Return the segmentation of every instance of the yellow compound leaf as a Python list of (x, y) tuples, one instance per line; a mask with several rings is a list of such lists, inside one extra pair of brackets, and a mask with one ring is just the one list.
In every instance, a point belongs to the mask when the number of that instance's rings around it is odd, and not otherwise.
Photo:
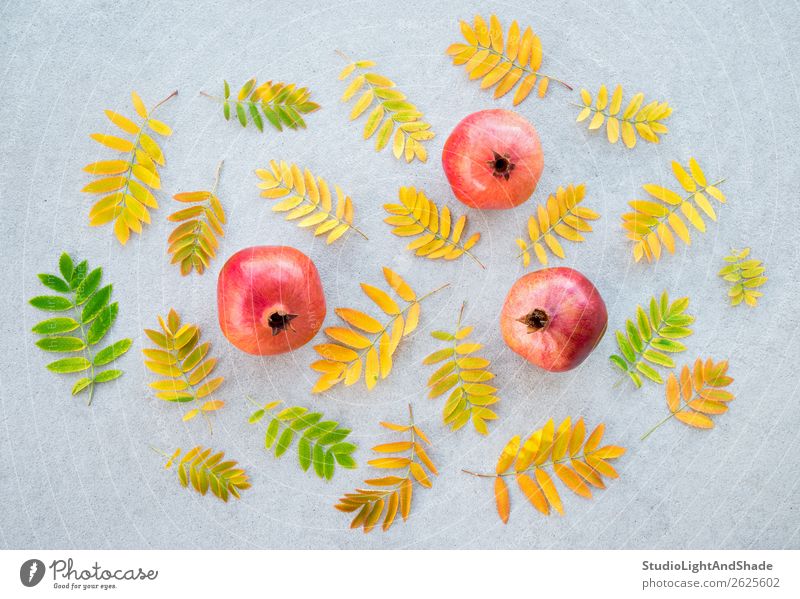
[(446, 346), (430, 354), (423, 360), (423, 364), (437, 364), (437, 369), (428, 379), (429, 397), (435, 398), (447, 395), (442, 414), (443, 422), (453, 430), (457, 430), (470, 421), (478, 433), (484, 435), (488, 434), (487, 420), (497, 419), (496, 413), (486, 407), (500, 402), (500, 398), (494, 395), (498, 388), (484, 383), (493, 379), (495, 375), (489, 371), (490, 361), (484, 358), (472, 355), (482, 348), (481, 344), (467, 341), (474, 327), (462, 326), (463, 304), (454, 332), (435, 331), (431, 334), (435, 339), (444, 342)]
[[(388, 317), (385, 322), (361, 311), (348, 308), (336, 308), (335, 313), (346, 323), (358, 331), (343, 327), (329, 327), (324, 330), (326, 334), (334, 343), (323, 343), (314, 348), (323, 359), (312, 364), (312, 368), (321, 375), (311, 392), (322, 393), (343, 382), (348, 386), (355, 384), (363, 377), (367, 389), (371, 390), (379, 380), (388, 377), (393, 367), (394, 355), (403, 337), (411, 333), (418, 325), (421, 309), (421, 301), (434, 292), (418, 297), (415, 291), (399, 274), (384, 266), (383, 274), (390, 291), (364, 283), (360, 284), (363, 292), (383, 313), (382, 318)], [(396, 294), (397, 298), (392, 297), (391, 293)]]
[[(708, 429), (713, 428), (714, 422), (710, 416), (723, 414), (728, 411), (727, 402), (734, 400), (734, 395), (725, 388), (733, 382), (733, 378), (727, 375), (728, 361), (715, 362), (710, 358), (704, 361), (697, 358), (692, 369), (687, 365), (682, 366), (679, 378), (670, 373), (666, 386), (666, 401), (671, 417), (693, 428)], [(595, 457), (604, 458), (614, 454), (616, 450), (613, 446), (608, 446), (594, 453)], [(666, 418), (653, 427), (641, 438), (644, 440), (670, 419)], [(738, 251), (733, 251), (731, 265), (739, 261)]]
[(725, 265), (717, 274), (730, 284), (728, 294), (729, 302), (734, 307), (743, 303), (751, 307), (757, 306), (758, 298), (762, 297), (763, 293), (757, 290), (767, 282), (768, 278), (764, 275), (766, 269), (761, 261), (749, 258), (750, 252), (749, 247), (742, 250), (731, 249), (731, 254), (724, 258)]
[[(249, 478), (243, 469), (239, 468), (237, 462), (230, 460), (224, 460), (224, 452), (216, 453), (201, 446), (197, 446), (185, 453), (177, 464), (177, 471), (180, 484), (184, 487), (191, 487), (201, 495), (206, 495), (208, 491), (221, 500), (227, 502), (231, 497), (239, 499), (241, 491), (250, 488)], [(182, 452), (178, 448), (167, 462), (165, 468), (170, 469)], [(197, 415), (196, 410), (188, 412), (184, 420), (190, 419)]]
[(113, 232), (120, 244), (125, 245), (129, 239), (131, 232), (140, 233), (144, 224), (149, 224), (151, 219), (147, 208), (158, 208), (157, 203), (152, 193), (144, 185), (158, 190), (162, 183), (156, 166), (164, 164), (164, 157), (158, 145), (146, 131), (150, 130), (157, 134), (166, 135), (172, 132), (166, 124), (148, 118), (164, 103), (175, 96), (175, 92), (157, 104), (149, 113), (137, 93), (133, 91), (131, 95), (135, 111), (142, 121), (138, 123), (115, 111), (106, 110), (105, 114), (122, 135), (130, 135), (130, 139), (116, 135), (94, 133), (89, 136), (100, 144), (110, 149), (127, 155), (118, 159), (98, 161), (85, 166), (83, 170), (89, 174), (103, 177), (84, 185), (82, 192), (92, 194), (106, 194), (119, 190), (119, 194), (105, 195), (92, 206), (89, 215), (89, 223), (92, 227), (113, 223)]
[(174, 195), (175, 200), (184, 203), (193, 203), (191, 207), (176, 211), (167, 218), (171, 221), (183, 223), (175, 228), (169, 239), (168, 253), (172, 256), (171, 262), (178, 265), (184, 277), (194, 271), (201, 275), (216, 256), (219, 245), (218, 236), (224, 235), (223, 225), (226, 221), (226, 215), (218, 198), (215, 194), (222, 165), (220, 161), (211, 191), (182, 192)]
[(580, 111), (576, 120), (580, 122), (590, 118), (588, 130), (598, 130), (606, 123), (606, 137), (610, 143), (615, 144), (621, 137), (627, 148), (636, 147), (637, 135), (646, 141), (653, 143), (659, 143), (659, 135), (667, 132), (667, 128), (662, 121), (671, 115), (672, 110), (667, 103), (653, 102), (641, 109), (644, 98), (643, 94), (634, 95), (624, 112), (620, 113), (623, 100), (623, 91), (621, 86), (617, 84), (609, 104), (608, 87), (601, 85), (593, 103), (591, 94), (585, 89), (581, 90), (582, 105), (579, 105)]
[[(371, 70), (376, 64), (371, 61), (357, 61), (348, 65), (340, 74), (340, 79), (345, 80), (353, 76), (341, 97), (342, 102), (349, 101), (360, 93), (351, 110), (350, 119), (354, 120), (367, 113), (362, 138), (367, 139), (375, 135), (375, 148), (377, 152), (384, 149), (392, 138), (392, 153), (396, 158), (411, 162), (415, 159), (425, 163), (427, 159), (427, 151), (423, 144), (435, 136), (430, 125), (422, 120), (423, 115), (415, 105), (407, 100), (405, 95), (397, 89), (395, 83), (390, 79)], [(375, 104), (371, 111), (366, 111)]]
[(366, 235), (353, 224), (354, 210), (352, 200), (338, 186), (334, 186), (335, 200), (326, 179), (315, 177), (308, 169), (302, 170), (296, 165), (272, 160), (268, 169), (256, 169), (256, 174), (259, 179), (258, 187), (262, 190), (261, 196), (268, 199), (285, 198), (272, 206), (272, 211), (285, 213), (286, 221), (296, 221), (297, 227), (310, 229), (315, 236), (326, 235), (326, 243), (331, 244), (350, 230), (354, 231), (366, 240)]
[(581, 232), (592, 232), (592, 227), (589, 221), (599, 218), (598, 214), (582, 206), (581, 203), (585, 196), (585, 184), (575, 185), (571, 184), (566, 187), (561, 186), (543, 203), (537, 204), (537, 214), (529, 217), (526, 232), (529, 240), (517, 239), (517, 244), (521, 251), (516, 255), (523, 260), (523, 266), (527, 267), (530, 263), (530, 247), (542, 266), (548, 265), (548, 256), (545, 247), (557, 257), (564, 258), (565, 252), (557, 237), (573, 242), (582, 242), (584, 238)]
[(498, 99), (516, 87), (512, 104), (517, 105), (526, 99), (535, 88), (538, 96), (545, 97), (551, 80), (571, 90), (570, 86), (562, 81), (540, 72), (543, 56), (541, 41), (528, 26), (520, 36), (520, 27), (516, 20), (512, 22), (505, 34), (502, 24), (495, 14), (491, 14), (489, 20), (489, 26), (481, 15), (476, 15), (474, 25), (461, 21), (460, 26), (465, 43), (452, 44), (447, 50), (455, 66), (464, 66), (471, 80), (481, 79), (480, 88), (485, 89), (495, 88), (494, 97)]
[[(632, 249), (634, 258), (637, 262), (644, 258), (649, 262), (660, 260), (662, 253), (662, 243), (670, 254), (675, 253), (675, 241), (676, 237), (688, 245), (692, 244), (687, 222), (701, 233), (706, 232), (706, 224), (697, 207), (712, 220), (716, 220), (717, 215), (705, 193), (723, 203), (711, 190), (717, 188), (708, 184), (706, 177), (695, 158), (690, 158), (689, 172), (677, 163), (673, 163), (673, 170), (682, 188), (681, 192), (657, 184), (647, 184), (643, 186), (644, 191), (656, 201), (634, 200), (628, 203), (634, 211), (622, 215), (623, 227), (627, 232), (627, 236), (633, 243)], [(664, 112), (663, 107), (649, 105), (648, 114), (660, 114)]]
[(406, 245), (406, 249), (413, 251), (418, 255), (433, 260), (439, 259), (452, 260), (464, 254), (468, 255), (479, 265), (483, 267), (482, 263), (469, 251), (480, 237), (474, 235), (466, 241), (461, 241), (467, 222), (465, 214), (457, 218), (455, 222), (448, 206), (440, 208), (426, 196), (424, 192), (413, 187), (402, 187), (399, 192), (400, 202), (395, 204), (385, 204), (384, 209), (388, 215), (383, 221), (393, 227), (392, 233), (400, 237), (417, 237)]

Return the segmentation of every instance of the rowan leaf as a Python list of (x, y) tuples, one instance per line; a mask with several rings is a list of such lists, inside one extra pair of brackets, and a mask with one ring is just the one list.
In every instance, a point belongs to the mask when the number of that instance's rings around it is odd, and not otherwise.
[(689, 303), (688, 298), (680, 298), (670, 303), (668, 295), (665, 291), (660, 298), (653, 297), (649, 302), (649, 312), (637, 305), (636, 321), (626, 320), (625, 329), (615, 332), (620, 354), (610, 356), (612, 364), (630, 377), (636, 388), (643, 386), (640, 374), (650, 380), (659, 384), (664, 382), (660, 372), (656, 367), (675, 368), (674, 360), (668, 354), (680, 353), (686, 350), (686, 346), (675, 339), (691, 335), (693, 331), (687, 326), (694, 322), (694, 317), (685, 313)]
[(476, 14), (473, 24), (461, 20), (460, 27), (465, 43), (456, 43), (449, 46), (446, 52), (456, 66), (464, 65), (470, 80), (481, 79), (480, 88), (485, 89), (494, 88), (494, 98), (500, 98), (516, 87), (513, 104), (517, 105), (530, 95), (537, 83), (538, 77), (537, 96), (542, 97), (546, 96), (550, 79), (571, 90), (571, 85), (540, 72), (542, 60), (542, 44), (538, 36), (527, 26), (522, 34), (518, 22), (513, 20), (505, 35), (503, 27), (496, 15), (491, 14), (489, 27), (482, 16)]
[[(694, 428), (709, 429), (714, 427), (714, 420), (709, 416), (727, 413), (727, 402), (734, 400), (734, 395), (726, 389), (735, 379), (727, 375), (728, 361), (715, 362), (710, 357), (704, 361), (698, 358), (690, 369), (689, 365), (683, 365), (679, 377), (672, 373), (668, 377), (666, 388), (666, 403), (671, 416), (683, 423)], [(642, 441), (668, 421), (668, 418), (658, 423), (642, 436)]]
[[(453, 430), (457, 430), (471, 421), (476, 431), (483, 435), (489, 434), (486, 420), (492, 420), (497, 417), (496, 413), (487, 407), (501, 401), (494, 393), (497, 389), (485, 383), (496, 376), (488, 370), (490, 361), (472, 354), (478, 351), (482, 345), (469, 342), (468, 338), (474, 327), (461, 325), (464, 308), (463, 304), (453, 333), (436, 331), (431, 334), (434, 338), (444, 342), (449, 346), (431, 353), (423, 360), (423, 364), (441, 364), (428, 381), (429, 397), (433, 398), (448, 394), (442, 412), (443, 422)], [(467, 353), (471, 354), (468, 358), (461, 357)]]
[(577, 242), (584, 241), (582, 233), (594, 230), (588, 221), (599, 219), (599, 214), (580, 205), (585, 196), (585, 184), (576, 185), (571, 184), (566, 187), (561, 186), (544, 202), (537, 205), (537, 214), (529, 216), (526, 232), (528, 238), (520, 237), (515, 240), (519, 250), (517, 257), (522, 259), (524, 267), (529, 267), (532, 253), (543, 266), (549, 264), (545, 246), (554, 254), (560, 258), (564, 257), (563, 248), (555, 237), (556, 235), (568, 241)]
[(112, 290), (111, 284), (100, 288), (102, 268), (89, 269), (88, 263), (84, 261), (75, 266), (71, 257), (63, 252), (58, 262), (61, 276), (39, 273), (38, 278), (44, 286), (61, 295), (47, 295), (37, 296), (29, 300), (29, 304), (41, 311), (60, 313), (71, 311), (79, 320), (70, 316), (59, 316), (46, 319), (32, 327), (32, 332), (42, 337), (35, 342), (38, 347), (47, 352), (70, 355), (49, 363), (47, 367), (50, 371), (63, 374), (89, 371), (87, 376), (80, 377), (72, 386), (71, 395), (76, 395), (85, 390), (89, 391), (87, 404), (91, 404), (95, 384), (107, 382), (123, 375), (121, 370), (95, 372), (95, 368), (109, 363), (126, 353), (132, 343), (131, 339), (123, 339), (95, 353), (93, 346), (105, 336), (115, 322), (118, 309), (117, 303), (109, 304)]
[(380, 456), (367, 463), (383, 472), (387, 470), (398, 470), (396, 475), (384, 475), (363, 481), (367, 488), (358, 488), (352, 493), (345, 493), (334, 507), (341, 512), (355, 513), (350, 528), (363, 528), (365, 533), (370, 532), (379, 520), (383, 518), (382, 530), (387, 531), (393, 524), (398, 510), (405, 522), (410, 513), (414, 484), (427, 488), (432, 486), (431, 475), (437, 476), (438, 472), (424, 448), (424, 444), (429, 444), (425, 435), (413, 422), (413, 413), (409, 405), (410, 424), (406, 425), (390, 423), (381, 423), (384, 427), (404, 435), (406, 440), (381, 444), (372, 449)]
[(395, 157), (409, 163), (416, 159), (424, 163), (427, 159), (427, 151), (423, 144), (435, 136), (429, 124), (423, 121), (423, 115), (415, 105), (407, 100), (406, 96), (398, 90), (394, 82), (372, 70), (375, 65), (374, 61), (360, 60), (348, 64), (340, 73), (340, 80), (346, 80), (353, 76), (341, 98), (344, 103), (357, 96), (350, 114), (350, 120), (354, 120), (367, 113), (362, 138), (367, 139), (375, 134), (375, 149), (380, 152), (388, 145), (389, 139), (393, 136), (392, 150)]
[[(350, 469), (355, 468), (357, 464), (351, 455), (357, 448), (354, 444), (346, 442), (351, 430), (340, 426), (338, 422), (324, 419), (323, 413), (309, 411), (301, 406), (288, 407), (275, 415), (274, 411), (282, 402), (274, 401), (258, 407), (247, 420), (252, 424), (260, 422), (266, 415), (270, 417), (266, 430), (267, 439), (266, 446), (269, 450), (275, 438), (283, 439), (274, 449), (275, 456), (280, 457), (289, 447), (295, 438), (294, 432), (299, 435), (297, 446), (299, 466), (306, 472), (313, 464), (315, 473), (321, 478), (329, 480), (335, 472), (335, 465)], [(331, 458), (330, 466), (326, 467), (326, 458), (329, 454)]]
[(166, 464), (165, 468), (171, 468), (180, 455), (180, 461), (176, 463), (180, 486), (192, 488), (201, 495), (206, 495), (209, 490), (215, 496), (225, 502), (231, 497), (239, 499), (241, 491), (250, 488), (251, 484), (245, 471), (238, 466), (237, 462), (231, 460), (224, 461), (224, 452), (214, 453), (212, 449), (196, 446), (181, 456), (181, 449), (176, 450)]
[(308, 169), (302, 170), (296, 165), (272, 160), (268, 169), (257, 169), (256, 174), (260, 181), (258, 185), (264, 198), (281, 200), (272, 206), (272, 211), (284, 213), (286, 221), (295, 221), (296, 226), (312, 229), (314, 236), (326, 235), (326, 243), (330, 244), (352, 230), (367, 240), (366, 235), (353, 225), (354, 207), (351, 199), (337, 186), (333, 186), (336, 198), (334, 203), (332, 192), (326, 180), (320, 177), (315, 177)]
[(724, 260), (726, 264), (718, 273), (722, 278), (731, 284), (728, 294), (729, 302), (733, 307), (743, 303), (751, 307), (757, 306), (758, 300), (763, 294), (758, 289), (766, 283), (768, 279), (764, 274), (766, 269), (761, 261), (750, 258), (750, 247), (742, 250), (732, 249), (730, 254)]
[(207, 357), (211, 343), (200, 343), (201, 331), (195, 324), (183, 323), (177, 311), (171, 309), (166, 318), (158, 316), (159, 331), (147, 329), (144, 331), (157, 347), (143, 349), (144, 363), (148, 370), (164, 378), (150, 385), (156, 389), (156, 398), (169, 402), (187, 404), (204, 400), (198, 408), (197, 414), (218, 411), (225, 403), (210, 397), (224, 381), (224, 377), (209, 378), (216, 367), (217, 359)]
[(347, 308), (338, 308), (334, 311), (346, 323), (358, 331), (342, 327), (329, 327), (324, 330), (331, 342), (317, 345), (314, 349), (323, 358), (312, 364), (312, 369), (321, 373), (311, 393), (322, 393), (341, 383), (351, 386), (363, 378), (368, 390), (372, 389), (379, 379), (386, 378), (392, 369), (395, 353), (403, 337), (408, 335), (416, 328), (419, 317), (421, 301), (433, 292), (419, 298), (413, 289), (399, 274), (384, 266), (382, 275), (389, 286), (389, 291), (364, 283), (360, 284), (362, 291), (384, 313), (378, 318), (388, 318), (385, 322), (358, 310)]
[[(705, 222), (695, 206), (699, 207), (711, 220), (716, 220), (716, 213), (704, 194), (706, 192), (723, 204), (725, 200), (724, 196), (716, 197), (718, 181), (713, 185), (708, 185), (706, 178), (695, 158), (690, 158), (690, 170), (697, 179), (692, 178), (677, 162), (673, 162), (673, 171), (684, 189), (684, 195), (660, 185), (648, 184), (643, 186), (644, 191), (656, 201), (633, 200), (628, 203), (633, 211), (622, 215), (622, 225), (633, 244), (632, 249), (634, 258), (637, 263), (644, 257), (649, 262), (660, 260), (663, 247), (672, 255), (675, 251), (675, 236), (686, 244), (691, 245), (691, 237), (687, 223), (702, 233), (706, 230)], [(691, 180), (691, 186), (680, 178)], [(692, 190), (687, 193), (687, 187)]]
[(660, 143), (659, 135), (666, 133), (668, 128), (661, 122), (672, 114), (672, 109), (667, 102), (651, 102), (643, 107), (644, 95), (640, 93), (633, 96), (622, 113), (623, 89), (621, 85), (616, 86), (609, 104), (608, 89), (602, 84), (593, 102), (590, 91), (581, 88), (582, 104), (578, 105), (581, 110), (577, 118), (578, 123), (591, 117), (589, 129), (600, 129), (605, 122), (607, 140), (614, 145), (622, 137), (623, 143), (629, 148), (635, 147), (638, 136), (651, 143)]
[(97, 133), (89, 135), (93, 140), (113, 150), (127, 155), (120, 159), (95, 162), (85, 166), (83, 171), (98, 177), (83, 187), (82, 192), (103, 196), (94, 203), (89, 213), (89, 226), (101, 226), (112, 222), (115, 235), (120, 244), (125, 245), (130, 237), (131, 232), (140, 233), (144, 225), (152, 221), (148, 210), (159, 206), (150, 188), (159, 189), (161, 185), (158, 167), (165, 163), (161, 149), (147, 131), (163, 136), (170, 136), (172, 131), (166, 124), (151, 118), (158, 108), (178, 93), (174, 92), (158, 103), (148, 113), (139, 95), (132, 91), (133, 108), (143, 121), (137, 123), (118, 113), (106, 109), (108, 119), (132, 139)]
[[(291, 129), (303, 129), (307, 126), (302, 116), (315, 112), (321, 107), (315, 102), (311, 101), (311, 91), (305, 87), (299, 87), (295, 84), (269, 80), (258, 85), (257, 78), (250, 78), (240, 89), (234, 103), (238, 121), (243, 128), (251, 122), (260, 131), (264, 131), (264, 119), (278, 132), (283, 131), (284, 127)], [(223, 109), (223, 116), (229, 121), (231, 107), (229, 86), (226, 80), (223, 84), (223, 97), (219, 98), (202, 92), (203, 95), (220, 103)]]
[(424, 192), (413, 187), (402, 187), (399, 191), (399, 204), (384, 204), (384, 209), (388, 215), (383, 221), (392, 227), (393, 234), (400, 237), (416, 237), (405, 246), (407, 250), (414, 251), (416, 255), (434, 260), (438, 259), (453, 260), (464, 254), (468, 255), (480, 266), (484, 268), (483, 264), (469, 251), (480, 238), (480, 233), (475, 233), (466, 240), (462, 240), (467, 220), (466, 214), (454, 219), (448, 206), (440, 207), (426, 196)]
[(215, 195), (223, 162), (219, 162), (214, 182), (210, 191), (181, 192), (173, 196), (175, 200), (184, 203), (192, 203), (192, 207), (179, 210), (168, 217), (169, 221), (181, 223), (176, 226), (169, 238), (168, 252), (172, 257), (172, 263), (179, 265), (182, 276), (190, 274), (193, 270), (202, 275), (205, 270), (216, 255), (219, 244), (218, 236), (224, 236), (223, 226), (226, 222), (226, 216), (218, 197)]
[(588, 499), (592, 497), (590, 486), (601, 489), (605, 487), (602, 477), (616, 477), (616, 472), (608, 462), (623, 456), (625, 448), (613, 445), (599, 446), (604, 427), (600, 424), (589, 437), (585, 439), (585, 424), (581, 418), (573, 424), (572, 419), (567, 418), (556, 428), (551, 420), (542, 428), (535, 430), (523, 443), (518, 435), (514, 437), (506, 444), (500, 455), (494, 472), (477, 474), (470, 471), (464, 472), (476, 476), (494, 479), (495, 505), (502, 522), (507, 523), (510, 512), (510, 494), (507, 477), (513, 476), (523, 494), (540, 513), (547, 515), (554, 511), (563, 515), (563, 505), (555, 483), (556, 479), (577, 495)]

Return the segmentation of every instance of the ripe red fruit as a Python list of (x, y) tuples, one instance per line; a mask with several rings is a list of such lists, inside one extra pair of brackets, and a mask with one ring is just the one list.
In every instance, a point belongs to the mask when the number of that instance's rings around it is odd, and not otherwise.
[(549, 371), (560, 372), (575, 368), (591, 353), (605, 333), (607, 326), (607, 310), (603, 300), (595, 286), (581, 272), (565, 267), (543, 269), (527, 274), (515, 282), (508, 294), (501, 313), (501, 331), (506, 344), (514, 351), (529, 361)]
[(443, 167), (454, 194), (463, 203), (473, 208), (490, 209), (504, 209), (514, 207), (526, 201), (532, 194), (540, 178), (543, 167), (543, 153), (537, 132), (531, 123), (517, 113), (502, 109), (491, 109), (473, 113), (462, 120), (455, 128), (445, 143), (442, 156)]
[(219, 324), (224, 335), (234, 346), (247, 353), (259, 355), (274, 355), (297, 349), (311, 340), (321, 327), (326, 313), (324, 293), (316, 267), (306, 255), (294, 248), (283, 246), (259, 246), (242, 249), (229, 258), (219, 274), (217, 291)]

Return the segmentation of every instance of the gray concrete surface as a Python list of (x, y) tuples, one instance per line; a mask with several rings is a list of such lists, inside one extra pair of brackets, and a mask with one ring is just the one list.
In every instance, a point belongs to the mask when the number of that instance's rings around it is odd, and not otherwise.
[[(0, 547), (21, 548), (800, 548), (798, 454), (798, 215), (798, 2), (793, 2), (347, 2), (324, 5), (200, 1), (188, 3), (50, 2), (6, 3), (0, 10), (0, 220), (4, 274), (0, 322), (5, 347), (0, 365)], [(495, 101), (449, 62), (443, 50), (459, 38), (458, 21), (479, 11), (531, 24), (544, 41), (546, 67), (579, 87), (621, 82), (626, 90), (669, 101), (676, 108), (663, 143), (626, 150), (574, 123), (576, 95), (555, 86), (545, 100), (531, 99), (518, 108), (539, 129), (547, 164), (534, 200), (541, 200), (559, 184), (586, 181), (589, 205), (604, 216), (584, 245), (569, 245), (563, 264), (580, 269), (596, 283), (608, 303), (611, 331), (621, 326), (638, 303), (663, 290), (690, 297), (697, 330), (681, 363), (700, 357), (730, 358), (737, 399), (711, 432), (698, 432), (671, 422), (642, 444), (638, 437), (665, 414), (663, 389), (652, 385), (637, 393), (622, 385), (606, 359), (616, 346), (609, 334), (580, 369), (561, 375), (541, 373), (504, 348), (496, 321), (506, 290), (523, 271), (513, 259), (514, 243), (534, 203), (503, 213), (469, 212), (473, 227), (486, 235), (475, 251), (489, 267), (482, 272), (469, 259), (440, 265), (413, 258), (382, 222), (382, 206), (403, 185), (421, 186), (431, 197), (461, 210), (444, 179), (438, 156), (449, 132), (462, 116), (485, 107), (511, 107), (510, 99)], [(379, 282), (381, 265), (394, 267), (422, 292), (449, 281), (451, 288), (426, 302), (419, 332), (399, 350), (393, 375), (369, 395), (355, 387), (312, 398), (311, 344), (289, 355), (261, 359), (240, 354), (223, 339), (216, 324), (215, 277), (225, 257), (253, 244), (290, 244), (312, 255), (321, 272), (330, 307), (365, 305), (356, 282)], [(62, 249), (103, 266), (121, 307), (114, 337), (131, 336), (136, 345), (121, 362), (126, 376), (100, 390), (91, 409), (69, 396), (70, 378), (50, 374), (29, 330), (40, 315), (25, 302), (40, 290), (35, 273), (52, 271)], [(566, 517), (542, 517), (514, 490), (511, 521), (504, 527), (495, 515), (490, 482), (465, 476), (461, 468), (490, 469), (507, 438), (569, 415), (607, 424), (608, 438), (630, 448), (618, 465), (621, 476), (590, 502), (564, 493)], [(107, 129), (104, 107), (128, 113), (131, 88), (151, 103), (177, 88), (181, 93), (160, 114), (176, 131), (167, 144), (160, 209), (143, 235), (121, 249), (107, 228), (91, 230), (86, 223), (91, 200), (78, 191), (89, 180), (80, 167), (104, 155), (87, 135)], [(330, 506), (368, 474), (369, 447), (385, 437), (377, 422), (404, 418), (409, 401), (435, 444), (430, 453), (441, 470), (433, 488), (417, 494), (411, 520), (386, 534), (349, 531), (349, 519)], [(707, 233), (656, 265), (633, 264), (619, 218), (645, 181), (669, 182), (669, 161), (697, 157), (710, 176), (726, 177), (727, 204)], [(215, 419), (212, 438), (200, 419), (183, 425), (176, 407), (151, 398), (141, 357), (145, 328), (171, 306), (202, 326), (228, 380), (218, 395), (229, 404)], [(434, 346), (428, 331), (452, 326), (463, 299), (468, 299), (467, 315), (494, 364), (501, 390), (500, 419), (485, 439), (466, 429), (453, 435), (440, 424), (441, 403), (425, 398), (419, 360)], [(361, 140), (361, 125), (349, 123), (336, 76), (343, 64), (335, 50), (373, 59), (419, 105), (436, 131), (427, 164), (404, 165)], [(329, 484), (300, 472), (291, 456), (277, 460), (263, 452), (261, 430), (247, 424), (245, 395), (315, 407), (353, 428), (362, 469), (339, 472)], [(330, 248), (272, 214), (255, 189), (254, 169), (274, 158), (298, 162), (350, 192), (369, 242), (353, 237)], [(227, 161), (219, 190), (230, 219), (220, 256), (206, 276), (181, 278), (165, 254), (173, 192), (207, 186), (221, 157)], [(310, 116), (306, 132), (262, 133), (223, 121), (220, 108), (197, 93), (220, 91), (223, 77), (238, 84), (252, 75), (307, 84), (324, 109)], [(252, 476), (253, 488), (231, 505), (185, 491), (149, 447), (188, 447), (207, 443), (240, 461)], [(717, 271), (730, 247), (748, 246), (768, 265), (770, 279), (758, 309), (731, 309)]]

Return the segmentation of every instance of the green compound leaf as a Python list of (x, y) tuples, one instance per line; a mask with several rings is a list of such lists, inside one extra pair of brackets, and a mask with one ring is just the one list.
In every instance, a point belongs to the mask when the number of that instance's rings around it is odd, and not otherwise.
[(230, 120), (232, 105), (241, 126), (246, 128), (250, 122), (260, 131), (264, 130), (264, 118), (276, 131), (283, 131), (284, 127), (291, 129), (302, 129), (307, 127), (302, 115), (313, 113), (321, 107), (310, 99), (311, 92), (308, 88), (289, 83), (268, 81), (258, 85), (256, 78), (252, 78), (243, 85), (235, 99), (231, 98), (229, 82), (224, 81), (224, 96), (221, 100), (207, 94), (203, 95), (222, 102), (224, 119)]
[(676, 366), (671, 354), (686, 352), (686, 346), (676, 339), (684, 338), (692, 334), (692, 330), (687, 326), (694, 322), (694, 317), (684, 313), (689, 304), (689, 298), (681, 298), (670, 303), (668, 295), (665, 291), (659, 298), (651, 298), (647, 311), (641, 306), (637, 306), (635, 320), (627, 320), (624, 329), (616, 331), (616, 338), (620, 354), (610, 356), (611, 363), (630, 378), (636, 388), (643, 386), (643, 377), (658, 384), (664, 384), (663, 376), (657, 367), (670, 369)]
[(276, 413), (272, 411), (282, 403), (277, 401), (261, 406), (249, 416), (248, 421), (252, 424), (260, 422), (269, 415), (269, 423), (266, 428), (265, 437), (265, 449), (273, 449), (275, 457), (281, 457), (297, 439), (298, 463), (303, 471), (307, 471), (313, 466), (318, 477), (329, 480), (333, 477), (336, 465), (350, 469), (355, 468), (357, 465), (351, 454), (357, 449), (356, 445), (344, 441), (351, 433), (350, 429), (340, 427), (338, 422), (323, 419), (323, 413), (311, 412), (306, 408), (301, 406), (286, 407)]
[(764, 274), (765, 268), (760, 260), (749, 259), (750, 248), (746, 248), (740, 251), (733, 249), (730, 255), (724, 258), (726, 265), (719, 271), (718, 275), (731, 284), (728, 294), (730, 304), (734, 307), (743, 303), (751, 307), (756, 307), (758, 299), (764, 295), (758, 288), (764, 285), (768, 279)]
[(64, 374), (88, 371), (87, 376), (83, 376), (73, 383), (71, 394), (76, 395), (86, 390), (90, 391), (87, 404), (92, 402), (94, 385), (116, 379), (124, 373), (120, 370), (95, 371), (95, 367), (110, 363), (122, 355), (130, 348), (132, 342), (129, 338), (115, 342), (94, 355), (91, 347), (100, 341), (112, 327), (118, 312), (118, 303), (109, 304), (112, 290), (111, 284), (101, 288), (102, 268), (89, 269), (88, 261), (82, 261), (76, 265), (67, 253), (61, 253), (58, 266), (61, 277), (53, 274), (39, 274), (38, 277), (42, 285), (62, 295), (42, 295), (32, 298), (28, 303), (40, 310), (50, 312), (72, 311), (73, 315), (52, 317), (41, 321), (32, 327), (32, 332), (42, 337), (35, 342), (38, 347), (47, 352), (74, 354), (47, 364), (49, 371)]

